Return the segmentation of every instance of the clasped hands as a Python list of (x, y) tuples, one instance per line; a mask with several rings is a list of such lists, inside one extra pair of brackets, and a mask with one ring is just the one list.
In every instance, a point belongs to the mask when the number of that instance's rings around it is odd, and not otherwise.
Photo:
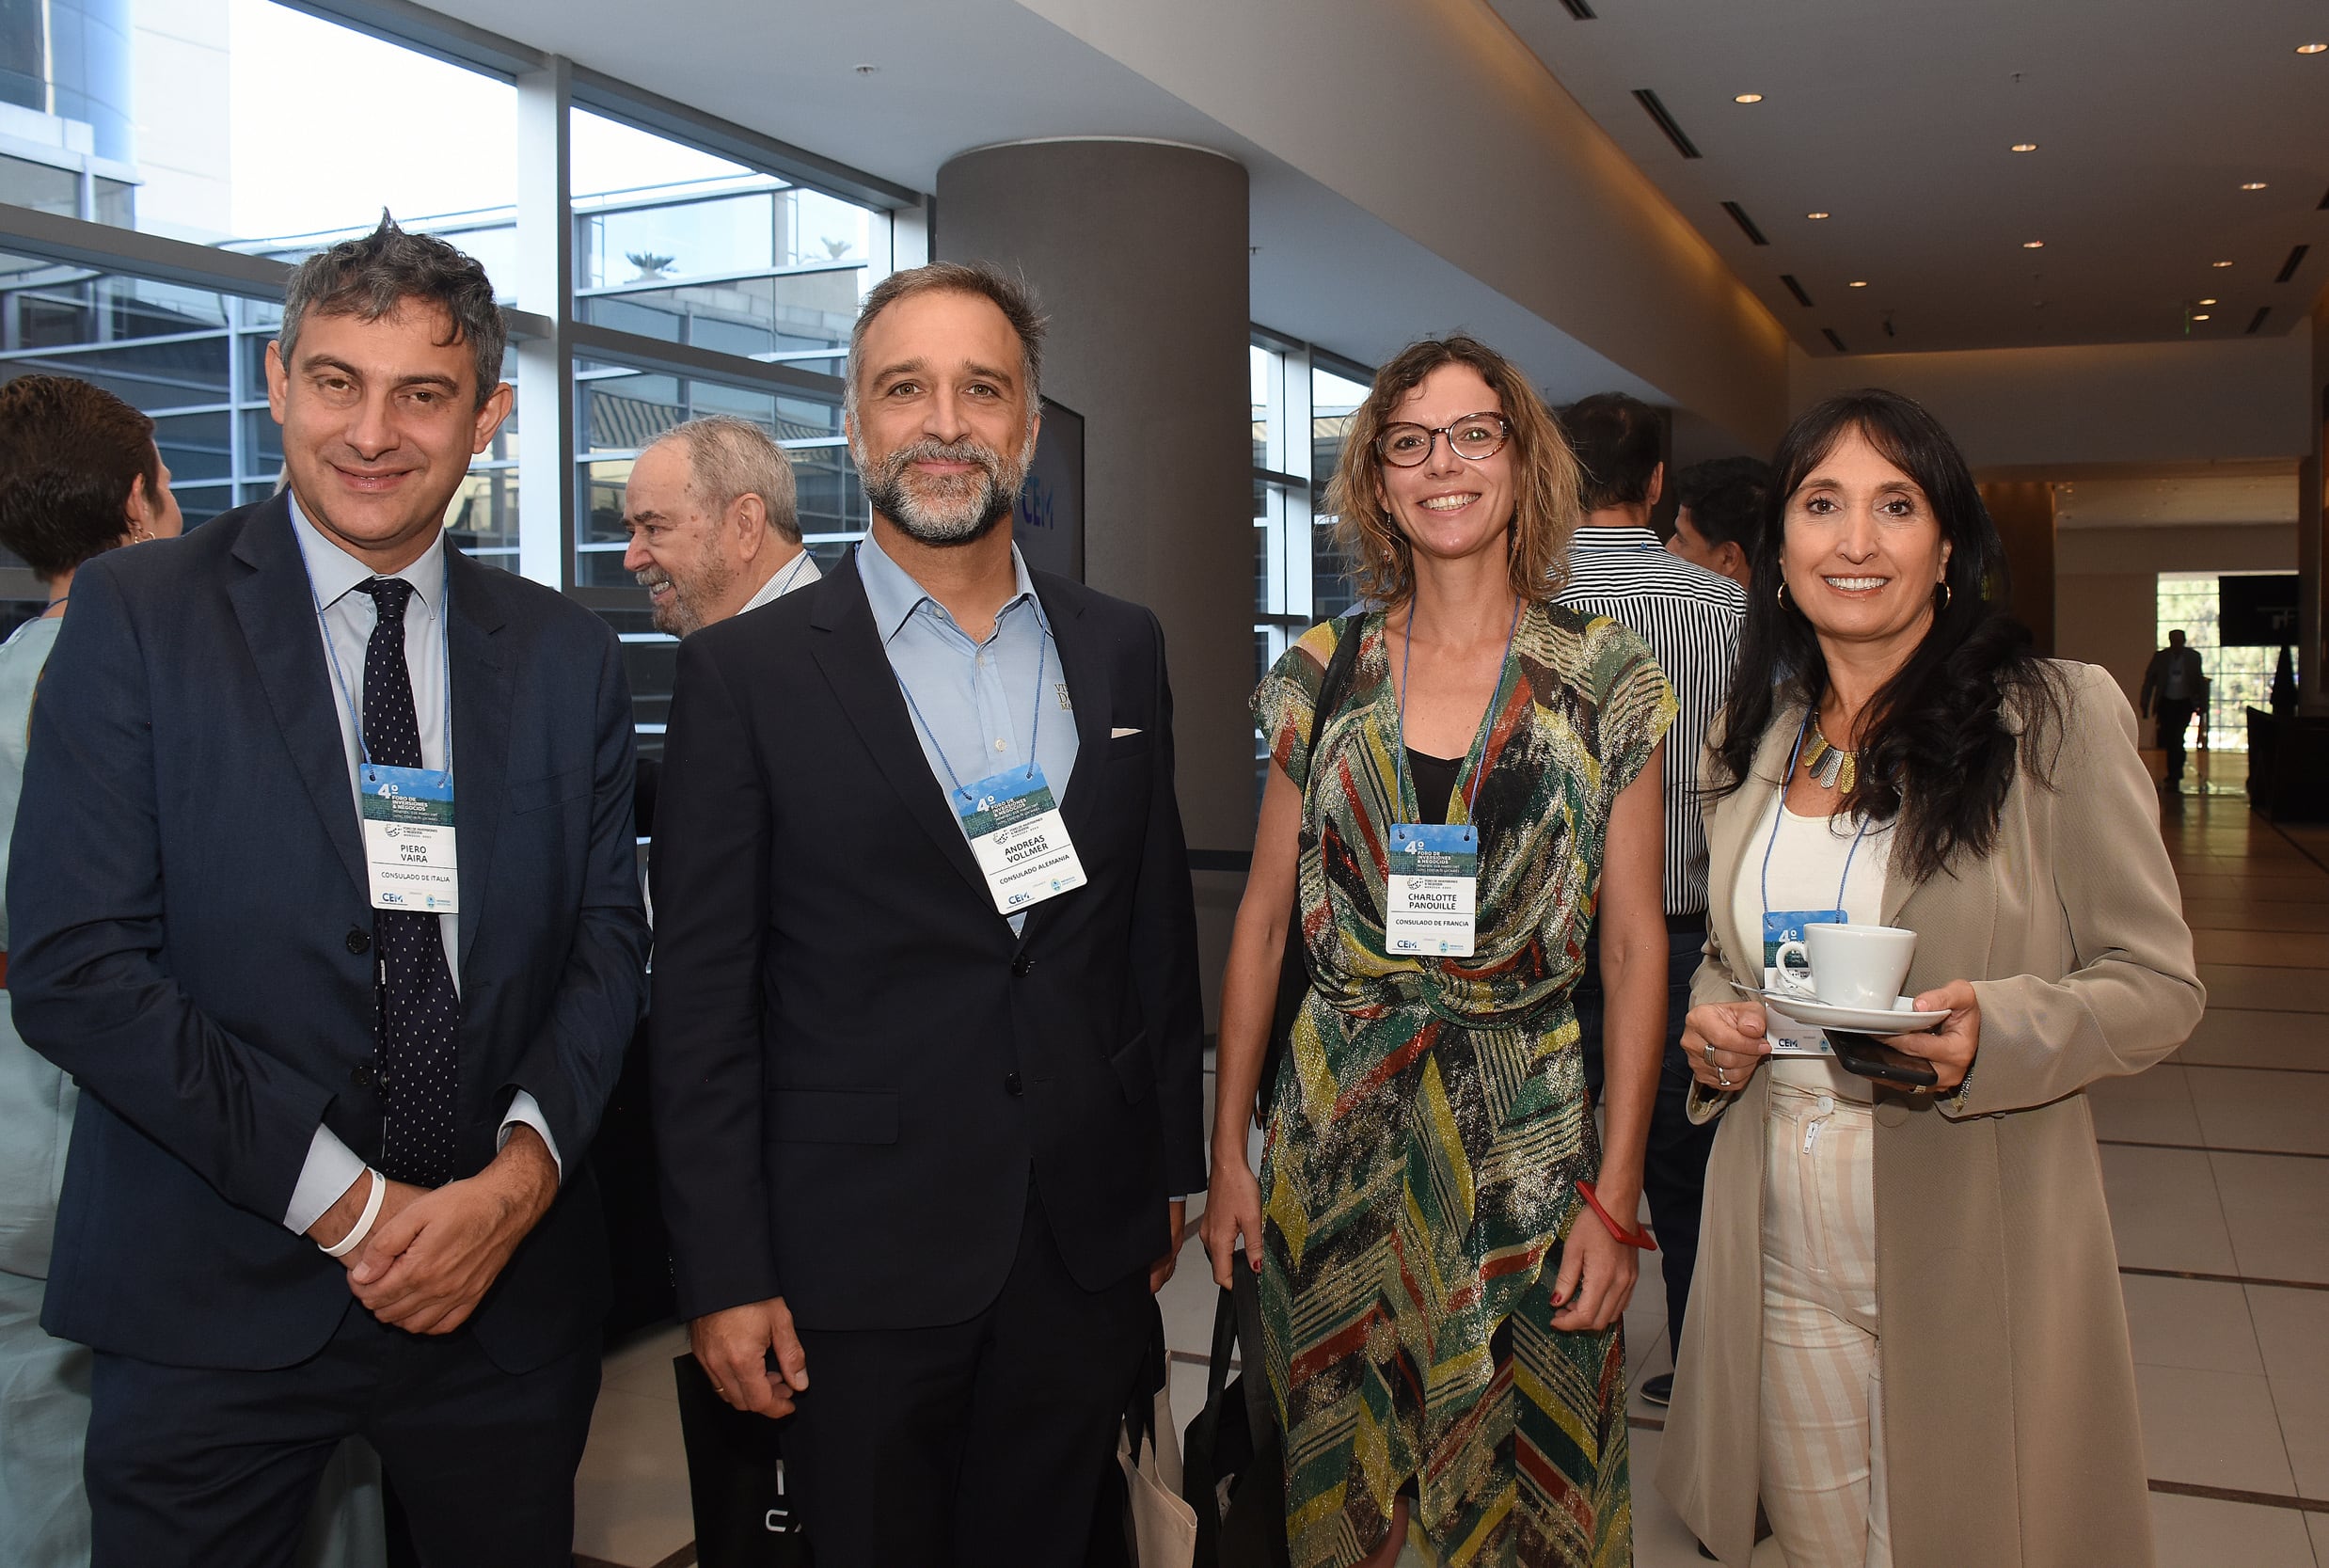
[[(1681, 1041), (1696, 1082), (1720, 1092), (1735, 1093), (1744, 1088), (1757, 1068), (1771, 1054), (1761, 1003), (1714, 1003), (1690, 1009)], [(1882, 1043), (1932, 1064), (1938, 1082), (1923, 1093), (1948, 1094), (1963, 1084), (1980, 1046), (1981, 1018), (1978, 997), (1972, 981), (1957, 979), (1918, 994), (1912, 1001), (1917, 1011), (1949, 1010), (1949, 1017), (1933, 1031), (1880, 1037)]]
[[(467, 1321), (519, 1243), (547, 1211), (558, 1191), (558, 1165), (535, 1130), (517, 1123), (496, 1159), (475, 1175), (431, 1189), (388, 1180), (379, 1212), (364, 1243), (340, 1259), (355, 1297), (382, 1323), (417, 1334), (447, 1335)], [(307, 1232), (321, 1244), (334, 1244), (358, 1222), (372, 1179), (366, 1174)]]

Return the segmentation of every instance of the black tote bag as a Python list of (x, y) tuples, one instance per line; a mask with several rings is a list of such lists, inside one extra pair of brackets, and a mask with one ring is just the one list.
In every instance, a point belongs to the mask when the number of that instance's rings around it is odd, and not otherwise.
[(690, 1353), (674, 1357), (674, 1370), (696, 1540), (697, 1568), (811, 1568), (814, 1560), (786, 1481), (783, 1442), (788, 1424), (731, 1407), (714, 1392), (708, 1376)]
[[(1260, 1321), (1258, 1284), (1241, 1255), (1232, 1264), (1233, 1288), (1219, 1292), (1204, 1407), (1187, 1427), (1183, 1449), (1183, 1495), (1198, 1517), (1195, 1568), (1291, 1568), (1285, 1516), (1285, 1481), (1281, 1433), (1260, 1359), (1264, 1354)], [(1230, 1377), (1231, 1356), (1242, 1350), (1243, 1366), (1237, 1377)]]

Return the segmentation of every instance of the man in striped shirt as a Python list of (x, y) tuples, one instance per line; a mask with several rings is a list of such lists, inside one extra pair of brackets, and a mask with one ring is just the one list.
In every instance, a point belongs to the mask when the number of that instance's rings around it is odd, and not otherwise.
[[(1706, 932), (1707, 852), (1697, 791), (1697, 770), (1712, 719), (1726, 695), (1747, 598), (1737, 583), (1667, 553), (1650, 521), (1664, 483), (1661, 419), (1654, 407), (1620, 392), (1589, 397), (1560, 411), (1560, 420), (1580, 462), (1585, 516), (1567, 555), (1568, 580), (1558, 603), (1609, 618), (1642, 637), (1673, 686), (1680, 711), (1664, 746), (1665, 855), (1664, 903), (1670, 938), (1667, 1043), (1645, 1160), (1644, 1188), (1659, 1246), (1667, 1296), (1669, 1349), (1677, 1352), (1697, 1250), (1700, 1210), (1715, 1124), (1693, 1126), (1686, 1113), (1690, 1073), (1679, 1045), (1692, 976)], [(1603, 1001), (1595, 952), (1591, 952), (1575, 994), (1590, 1087), (1598, 1096)], [(1643, 1398), (1664, 1405), (1673, 1382), (1670, 1372), (1643, 1382)]]

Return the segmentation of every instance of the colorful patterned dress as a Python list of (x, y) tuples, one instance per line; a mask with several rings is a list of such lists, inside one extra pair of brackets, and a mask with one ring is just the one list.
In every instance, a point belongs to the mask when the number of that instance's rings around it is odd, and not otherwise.
[[(1418, 1497), (1410, 1518), (1446, 1565), (1624, 1565), (1631, 1550), (1622, 1329), (1561, 1334), (1549, 1327), (1560, 1240), (1583, 1209), (1574, 1184), (1600, 1166), (1569, 992), (1583, 967), (1611, 805), (1645, 765), (1676, 711), (1669, 684), (1642, 641), (1611, 621), (1535, 604), (1525, 610), (1487, 729), (1460, 775), (1448, 820), (1464, 822), (1474, 771), (1483, 770), (1471, 817), (1481, 826), (1478, 941), (1471, 959), (1390, 958), (1384, 947), (1385, 840), (1399, 813), (1395, 705), (1381, 612), (1315, 627), (1275, 665), (1252, 701), (1274, 760), (1305, 791), (1298, 890), (1311, 981), (1272, 1106), (1260, 1180), (1265, 1228), (1261, 1298), (1270, 1374), (1286, 1427), (1289, 1528), (1295, 1568), (1354, 1563), (1385, 1540), (1396, 1495), (1412, 1482)], [(1311, 714), (1339, 632), (1362, 638), (1347, 691), (1309, 754)]]

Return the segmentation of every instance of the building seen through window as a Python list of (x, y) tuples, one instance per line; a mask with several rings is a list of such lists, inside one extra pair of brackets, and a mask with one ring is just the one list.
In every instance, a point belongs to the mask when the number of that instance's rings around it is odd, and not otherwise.
[[(623, 490), (637, 452), (681, 420), (718, 411), (753, 419), (784, 445), (797, 466), (801, 526), (820, 563), (830, 565), (866, 525), (865, 502), (840, 431), (841, 357), (862, 297), (894, 265), (891, 213), (620, 119), (620, 102), (569, 105), (569, 177), (552, 220), (570, 225), (574, 268), (565, 311), (594, 334), (571, 361), (571, 420), (529, 419), (519, 350), (545, 304), (526, 300), (502, 373), (522, 386), (515, 412), (472, 467), (446, 518), (450, 539), (480, 562), (555, 581), (613, 624), (631, 656), (643, 741), (658, 744), (672, 641), (647, 625), (644, 596), (624, 567)], [(53, 0), (0, 8), (0, 204), (288, 263), (371, 230), (386, 207), (405, 229), (439, 234), (484, 264), (506, 306), (518, 301), (520, 222), (517, 162), (518, 83), (266, 0), (171, 0), (166, 22), (134, 0)], [(0, 381), (40, 372), (95, 381), (150, 415), (189, 528), (273, 492), (282, 467), (279, 433), (266, 406), (265, 348), (280, 325), (278, 285), (214, 289), (12, 250), (0, 232)], [(400, 150), (353, 181), (333, 139), (284, 135), (280, 84), (328, 79), (343, 114), (398, 123)], [(521, 428), (544, 432), (528, 457), (572, 472), (570, 516), (521, 517)], [(36, 612), (38, 586), (18, 562), (0, 556), (0, 622)], [(58, 52), (49, 35), (66, 25), (104, 46)], [(172, 62), (168, 71), (135, 69), (149, 49)]]

